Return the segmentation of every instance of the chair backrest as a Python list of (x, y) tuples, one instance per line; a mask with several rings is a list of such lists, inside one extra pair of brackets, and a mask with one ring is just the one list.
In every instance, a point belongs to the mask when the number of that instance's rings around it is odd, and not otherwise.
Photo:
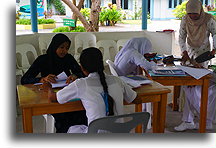
[(114, 60), (115, 56), (117, 53), (117, 45), (115, 41), (113, 40), (99, 40), (97, 43), (97, 48), (100, 49), (103, 55), (103, 61), (106, 61), (108, 59)]
[(111, 74), (115, 76), (118, 76), (117, 72), (116, 72), (114, 63), (110, 60), (108, 60), (110, 59), (106, 60), (107, 65), (108, 64)]
[(36, 52), (36, 50), (33, 45), (29, 44), (25, 44), (27, 43), (23, 44), (16, 45), (16, 65), (18, 69), (22, 69), (23, 71), (24, 74), (37, 57), (38, 56)]
[(117, 41), (117, 50), (120, 51), (124, 45), (129, 39), (121, 39)]
[(143, 132), (145, 132), (147, 127), (148, 122), (150, 117), (150, 113), (146, 112), (135, 112), (137, 113), (132, 113), (128, 114), (113, 116), (109, 116), (101, 118), (95, 120), (90, 123), (88, 129), (88, 133), (98, 133), (98, 131), (102, 131), (100, 130), (110, 133), (108, 132), (115, 133), (130, 133), (132, 129), (134, 129), (138, 125), (142, 124), (143, 128)]
[(81, 33), (76, 35), (74, 41), (75, 39), (75, 54), (74, 56), (76, 60), (79, 60), (79, 57), (83, 49), (90, 47), (96, 47), (96, 36), (94, 34), (90, 33)]

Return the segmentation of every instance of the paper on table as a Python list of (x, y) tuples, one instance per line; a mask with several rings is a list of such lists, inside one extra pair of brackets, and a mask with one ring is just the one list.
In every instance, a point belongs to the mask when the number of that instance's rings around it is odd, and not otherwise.
[(64, 71), (58, 75), (57, 76), (58, 79), (55, 81), (59, 81), (66, 80), (68, 76), (67, 76), (65, 72)]
[(207, 69), (199, 68), (195, 68), (184, 66), (179, 65), (176, 67), (178, 67), (182, 70), (186, 72), (186, 73), (190, 75), (196, 79), (199, 79), (206, 75), (211, 73), (211, 71)]
[(66, 84), (67, 74), (66, 76), (65, 72), (63, 72), (58, 75), (57, 76), (58, 79), (56, 79), (56, 83), (51, 83), (52, 87), (52, 88), (63, 87), (67, 86), (69, 84)]
[(148, 80), (134, 80), (125, 76), (120, 76), (121, 79), (128, 84), (134, 88), (141, 86), (143, 84), (148, 84), (152, 83), (152, 81), (147, 79)]
[(55, 83), (51, 83), (52, 87), (53, 88), (64, 87), (68, 85), (67, 83), (66, 85), (66, 80), (61, 80), (63, 81), (58, 81)]

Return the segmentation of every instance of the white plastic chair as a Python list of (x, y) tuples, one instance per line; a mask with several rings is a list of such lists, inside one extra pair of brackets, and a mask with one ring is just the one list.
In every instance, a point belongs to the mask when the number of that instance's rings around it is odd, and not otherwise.
[(54, 117), (50, 114), (44, 114), (43, 117), (44, 117), (46, 122), (45, 127), (46, 133), (55, 133), (55, 121)]
[(109, 59), (113, 61), (114, 61), (115, 56), (117, 53), (117, 45), (115, 41), (113, 40), (99, 40), (97, 43), (97, 48), (100, 49), (103, 55), (103, 60), (105, 65), (106, 65), (105, 61)]
[[(16, 45), (16, 65), (18, 69), (16, 69), (16, 75), (20, 75), (22, 76), (29, 68), (33, 62), (37, 57), (37, 54), (35, 49), (33, 45), (25, 43), (25, 44)], [(49, 133), (53, 133), (55, 129), (54, 125), (55, 121), (53, 116), (49, 114), (44, 114), (46, 115), (43, 115), (46, 121), (46, 132)]]
[[(108, 64), (111, 74), (115, 76), (118, 76), (117, 72), (116, 72), (114, 63), (110, 60), (108, 60), (110, 59), (106, 60), (107, 65)], [(151, 103), (143, 103), (142, 105), (143, 111), (146, 111), (150, 113), (151, 114), (152, 114), (152, 110)], [(147, 128), (150, 129), (151, 129), (152, 125), (151, 127), (151, 115), (150, 117)]]
[(142, 124), (143, 130), (143, 134), (146, 130), (146, 128), (149, 121), (150, 114), (147, 112), (135, 112), (135, 113), (120, 115), (113, 116), (109, 116), (101, 118), (95, 120), (90, 123), (88, 129), (88, 133), (101, 133), (99, 132), (106, 133), (130, 133), (137, 125)]
[(117, 50), (120, 51), (124, 45), (129, 39), (121, 39), (117, 41)]
[(36, 52), (36, 50), (33, 45), (25, 43), (23, 44), (16, 45), (16, 64), (17, 68), (22, 70), (23, 72), (24, 73), (25, 73), (33, 62), (37, 57), (38, 56)]
[(115, 76), (119, 76), (118, 75), (115, 69), (115, 65), (114, 64), (111, 60), (107, 59), (106, 62), (108, 64), (111, 74)]
[(74, 58), (78, 61), (79, 61), (79, 57), (83, 49), (90, 47), (96, 47), (96, 36), (93, 34), (88, 32), (86, 33), (81, 33), (76, 35), (75, 38), (75, 53)]
[(38, 39), (39, 41), (39, 47), (40, 55), (45, 54), (50, 43), (51, 43), (52, 37), (53, 36), (44, 36), (40, 35)]

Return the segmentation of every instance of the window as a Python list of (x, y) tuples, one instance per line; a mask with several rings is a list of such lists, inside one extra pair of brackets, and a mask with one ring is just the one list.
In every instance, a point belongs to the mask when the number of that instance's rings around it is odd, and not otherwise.
[[(121, 0), (121, 8), (124, 9), (128, 9), (128, 0)], [(116, 0), (112, 0), (112, 4), (116, 4)]]
[(202, 4), (205, 5), (209, 5), (209, 0), (201, 0)]
[(175, 8), (175, 7), (183, 2), (183, 0), (169, 0), (169, 8)]

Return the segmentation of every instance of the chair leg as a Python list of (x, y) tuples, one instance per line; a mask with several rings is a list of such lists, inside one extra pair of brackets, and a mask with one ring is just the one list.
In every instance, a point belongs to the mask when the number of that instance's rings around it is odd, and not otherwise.
[(146, 111), (150, 113), (150, 116), (149, 121), (147, 127), (147, 129), (151, 129), (152, 125), (151, 127), (151, 120), (152, 110), (151, 103), (146, 103)]
[(55, 133), (55, 128), (54, 123), (55, 125), (55, 120), (53, 116), (49, 114), (46, 114), (42, 116), (45, 118), (46, 122), (46, 133)]

